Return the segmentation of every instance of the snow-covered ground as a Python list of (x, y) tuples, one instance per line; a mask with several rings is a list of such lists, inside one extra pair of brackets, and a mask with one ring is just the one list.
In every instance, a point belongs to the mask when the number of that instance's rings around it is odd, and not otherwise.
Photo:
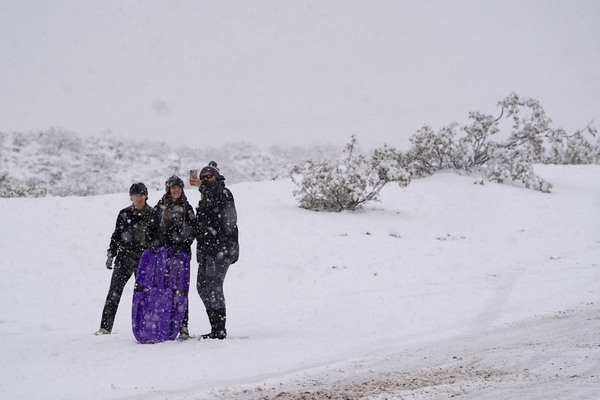
[[(104, 266), (105, 253), (118, 211), (130, 202), (126, 193), (89, 197), (0, 199), (0, 393), (2, 398), (21, 399), (336, 399), (470, 398), (485, 399), (593, 399), (600, 391), (600, 165), (581, 166), (536, 166), (536, 172), (555, 185), (552, 194), (492, 183), (474, 184), (475, 179), (448, 173), (413, 181), (407, 188), (385, 187), (381, 201), (357, 213), (321, 213), (298, 209), (289, 180), (235, 184), (230, 186), (237, 202), (241, 240), (241, 260), (231, 268), (226, 281), (229, 339), (222, 341), (179, 341), (150, 345), (136, 343), (130, 322), (132, 282), (126, 287), (112, 336), (95, 336), (111, 274)], [(190, 329), (193, 334), (207, 333), (208, 322), (197, 293), (190, 293)], [(161, 193), (151, 191), (149, 204), (155, 205)], [(198, 202), (198, 191), (186, 191), (192, 203)]]

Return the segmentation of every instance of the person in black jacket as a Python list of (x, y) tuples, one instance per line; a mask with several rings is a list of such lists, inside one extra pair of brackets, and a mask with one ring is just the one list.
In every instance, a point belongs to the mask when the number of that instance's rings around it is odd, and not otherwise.
[(176, 254), (184, 252), (191, 257), (191, 246), (195, 238), (195, 233), (196, 219), (193, 208), (189, 203), (183, 189), (185, 184), (182, 179), (175, 175), (166, 180), (165, 185), (166, 192), (153, 209), (153, 213), (148, 233), (149, 245), (149, 249), (153, 251), (158, 247), (164, 246), (168, 246), (173, 248)]
[(100, 329), (94, 334), (99, 335), (111, 333), (121, 296), (125, 286), (131, 276), (136, 274), (140, 258), (147, 245), (146, 236), (152, 208), (147, 205), (148, 191), (144, 183), (139, 182), (131, 185), (129, 192), (132, 205), (121, 210), (118, 215), (114, 232), (111, 237), (109, 248), (107, 252), (106, 268), (113, 270), (109, 289), (101, 318)]
[[(191, 258), (191, 247), (196, 235), (196, 219), (193, 208), (189, 203), (183, 189), (185, 184), (182, 179), (175, 175), (166, 180), (165, 187), (166, 193), (158, 202), (153, 210), (148, 230), (148, 247), (150, 251), (155, 252), (158, 247), (167, 246), (173, 248), (175, 256), (181, 253), (185, 253)], [(186, 307), (185, 315), (180, 328), (179, 340), (185, 340), (189, 338), (188, 321), (188, 308)]]
[(226, 323), (226, 306), (223, 288), (224, 279), (230, 266), (238, 260), (239, 254), (237, 215), (233, 196), (229, 189), (225, 187), (225, 178), (221, 175), (216, 162), (212, 161), (201, 170), (200, 177), (190, 174), (190, 185), (199, 187), (200, 199), (197, 211), (198, 228), (197, 243), (197, 259), (198, 263), (197, 290), (205, 306), (211, 328), (211, 332), (200, 337), (206, 339), (217, 339), (221, 340), (227, 338)]

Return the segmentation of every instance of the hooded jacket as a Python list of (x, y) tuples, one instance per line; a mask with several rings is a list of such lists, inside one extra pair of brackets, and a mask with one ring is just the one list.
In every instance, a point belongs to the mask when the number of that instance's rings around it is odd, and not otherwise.
[(191, 257), (191, 246), (196, 235), (196, 220), (193, 208), (189, 203), (183, 191), (181, 196), (173, 203), (169, 194), (167, 193), (162, 197), (153, 209), (148, 230), (148, 240), (150, 248), (154, 248), (164, 246), (172, 247), (176, 252), (184, 252)]

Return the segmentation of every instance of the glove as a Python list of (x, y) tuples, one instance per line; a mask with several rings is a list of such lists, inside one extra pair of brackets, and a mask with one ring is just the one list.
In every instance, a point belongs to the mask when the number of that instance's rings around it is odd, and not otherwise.
[(113, 268), (112, 266), (113, 262), (113, 258), (112, 256), (108, 256), (106, 262), (106, 268), (110, 270), (114, 269)]

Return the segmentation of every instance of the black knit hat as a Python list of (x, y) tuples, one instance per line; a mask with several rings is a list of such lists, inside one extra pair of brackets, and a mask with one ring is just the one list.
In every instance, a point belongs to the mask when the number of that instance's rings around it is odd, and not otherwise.
[(201, 173), (208, 172), (214, 175), (216, 179), (222, 178), (216, 162), (214, 161), (210, 161), (208, 165), (203, 168), (202, 167)]
[(136, 182), (138, 183), (133, 183), (130, 188), (129, 191), (130, 196), (134, 195), (135, 194), (142, 194), (148, 196), (148, 192), (147, 188), (144, 183), (140, 182)]
[(170, 188), (176, 186), (177, 186), (183, 189), (185, 185), (182, 179), (175, 175), (174, 175), (167, 179), (167, 180), (165, 184), (165, 188), (166, 192), (169, 192)]

